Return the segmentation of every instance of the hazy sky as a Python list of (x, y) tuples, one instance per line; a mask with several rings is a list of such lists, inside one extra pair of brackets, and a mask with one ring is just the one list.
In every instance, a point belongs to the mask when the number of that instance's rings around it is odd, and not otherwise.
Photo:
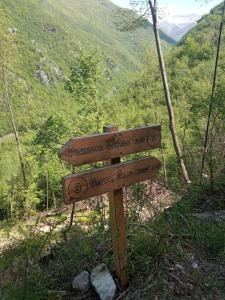
[[(198, 1), (194, 0), (159, 0), (159, 5), (164, 8), (167, 7), (168, 11), (172, 14), (176, 15), (177, 14), (185, 14), (194, 13), (201, 14), (208, 13), (212, 7), (213, 7), (222, 2), (221, 0), (213, 0), (208, 2), (210, 2), (207, 6), (206, 4), (202, 5)], [(130, 0), (111, 0), (111, 1), (120, 6), (125, 7), (129, 7)]]

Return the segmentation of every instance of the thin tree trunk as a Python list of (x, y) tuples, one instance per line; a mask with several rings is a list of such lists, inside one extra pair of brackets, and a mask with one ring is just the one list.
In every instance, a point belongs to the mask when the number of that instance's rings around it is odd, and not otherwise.
[(13, 218), (13, 203), (11, 195), (11, 193), (9, 193), (8, 197), (10, 205), (10, 215), (12, 221)]
[(154, 32), (157, 51), (159, 62), (160, 68), (163, 84), (165, 95), (168, 112), (169, 118), (169, 126), (171, 133), (173, 141), (174, 148), (176, 153), (178, 164), (182, 178), (186, 184), (190, 184), (190, 181), (186, 168), (183, 158), (183, 156), (176, 130), (174, 112), (170, 94), (169, 86), (166, 72), (164, 60), (161, 46), (158, 26), (157, 11), (157, 1), (155, 0), (153, 6), (153, 1), (149, 0), (149, 4), (151, 9), (153, 24), (153, 28)]
[(74, 218), (75, 208), (75, 203), (72, 204), (72, 209), (71, 213), (70, 220), (69, 228), (72, 227)]
[(53, 202), (53, 206), (55, 210), (56, 208), (56, 198), (54, 188), (52, 191)]
[(13, 119), (12, 119), (11, 123), (12, 123), (13, 132), (15, 137), (18, 153), (19, 158), (21, 167), (22, 174), (23, 178), (24, 188), (26, 188), (26, 179), (25, 166), (22, 153), (20, 141), (19, 133), (15, 125), (15, 123)]
[(4, 111), (5, 111), (6, 115), (8, 118), (12, 126), (13, 133), (15, 137), (18, 153), (19, 158), (21, 167), (22, 174), (23, 178), (24, 188), (26, 188), (26, 179), (25, 166), (24, 162), (21, 148), (19, 132), (15, 122), (14, 114), (11, 102), (11, 99), (8, 90), (8, 85), (6, 71), (3, 67), (2, 69), (2, 78), (4, 86), (4, 96), (2, 97), (0, 97), (0, 102)]
[(48, 174), (46, 170), (46, 208), (47, 212), (49, 208), (49, 189)]
[(213, 159), (213, 130), (212, 128), (210, 135), (210, 140), (209, 155), (210, 156), (209, 161), (210, 177), (210, 182), (211, 187), (212, 191), (214, 188), (214, 174)]

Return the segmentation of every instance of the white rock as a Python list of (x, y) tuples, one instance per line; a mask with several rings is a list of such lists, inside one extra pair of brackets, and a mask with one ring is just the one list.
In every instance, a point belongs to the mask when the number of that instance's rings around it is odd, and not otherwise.
[(90, 287), (90, 280), (89, 273), (86, 271), (84, 271), (78, 275), (73, 279), (72, 284), (73, 289), (75, 289), (81, 291), (87, 291)]
[(107, 224), (104, 225), (104, 230), (107, 231), (109, 230), (109, 225)]
[(116, 291), (116, 285), (106, 265), (104, 264), (100, 264), (94, 269), (93, 270), (91, 274), (91, 283), (92, 285), (95, 289), (99, 296), (101, 300), (111, 300), (114, 298)]
[(199, 266), (197, 262), (192, 262), (192, 268), (194, 269), (198, 269), (199, 267)]
[(8, 28), (8, 31), (13, 34), (16, 34), (18, 30), (16, 30), (18, 29), (14, 27), (12, 28)]

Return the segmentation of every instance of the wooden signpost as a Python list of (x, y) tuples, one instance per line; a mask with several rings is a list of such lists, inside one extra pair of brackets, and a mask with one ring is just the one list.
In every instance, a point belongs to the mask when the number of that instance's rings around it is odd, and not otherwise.
[(157, 159), (153, 157), (149, 157), (133, 161), (121, 163), (120, 157), (126, 155), (152, 149), (156, 149), (161, 147), (161, 126), (147, 127), (118, 132), (117, 126), (105, 126), (103, 134), (86, 137), (72, 139), (63, 147), (59, 153), (59, 157), (63, 160), (74, 166), (78, 166), (99, 161), (107, 161), (107, 166), (102, 168), (63, 177), (64, 198), (66, 203), (69, 204), (103, 194), (109, 192), (109, 197), (110, 219), (112, 235), (112, 242), (115, 264), (115, 269), (121, 285), (124, 286), (128, 283), (127, 260), (125, 221), (123, 201), (123, 192), (122, 188), (149, 179), (154, 178), (157, 174), (161, 167), (161, 162)]

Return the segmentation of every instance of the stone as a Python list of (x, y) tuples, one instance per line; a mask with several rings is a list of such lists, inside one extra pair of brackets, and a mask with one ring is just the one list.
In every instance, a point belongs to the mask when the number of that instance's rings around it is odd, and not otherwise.
[(53, 67), (52, 68), (52, 72), (56, 78), (57, 80), (58, 78), (58, 80), (63, 78), (63, 73), (61, 69), (59, 67), (55, 66)]
[(51, 84), (49, 82), (48, 75), (42, 70), (37, 70), (36, 73), (37, 78), (39, 78), (42, 83), (47, 85)]
[(176, 269), (183, 271), (184, 270), (183, 266), (179, 264), (175, 264)]
[(94, 269), (93, 270), (91, 274), (91, 283), (94, 288), (98, 294), (101, 300), (111, 300), (114, 298), (116, 291), (116, 285), (106, 265), (104, 264), (100, 264)]
[(192, 268), (194, 269), (198, 269), (199, 267), (198, 263), (194, 261), (193, 263), (192, 261)]
[(118, 72), (119, 70), (118, 66), (109, 58), (106, 58), (106, 62), (109, 69), (114, 72)]
[(57, 33), (58, 29), (56, 27), (52, 26), (51, 25), (48, 29), (48, 31), (53, 33)]
[(8, 31), (13, 34), (16, 34), (18, 30), (16, 30), (18, 29), (14, 27), (12, 28), (8, 28)]
[(82, 272), (73, 279), (72, 284), (73, 289), (75, 289), (81, 291), (88, 291), (91, 285), (90, 284), (90, 277), (88, 272), (86, 271), (84, 271)]
[(47, 247), (44, 247), (40, 254), (39, 262), (43, 265), (47, 265), (53, 260), (55, 255), (54, 248), (50, 246), (45, 246)]

